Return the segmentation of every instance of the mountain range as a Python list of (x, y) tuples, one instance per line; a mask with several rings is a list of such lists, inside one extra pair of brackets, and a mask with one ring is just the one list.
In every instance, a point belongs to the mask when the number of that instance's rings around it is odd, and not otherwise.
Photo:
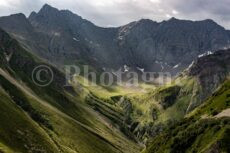
[(230, 41), (230, 32), (219, 25), (210, 19), (202, 21), (193, 21), (181, 20), (174, 18), (164, 21), (158, 23), (147, 19), (143, 19), (139, 21), (133, 22), (123, 26), (114, 28), (105, 28), (99, 27), (77, 15), (67, 10), (59, 10), (46, 4), (42, 8), (38, 13), (32, 12), (28, 18), (21, 14), (17, 14), (6, 17), (1, 17), (0, 21), (0, 25), (3, 29), (11, 34), (27, 48), (42, 57), (53, 63), (60, 64), (78, 64), (97, 65), (96, 69), (116, 70), (122, 68), (126, 65), (134, 70), (143, 69), (146, 71), (157, 71), (170, 72), (176, 74), (188, 66), (196, 57), (209, 51), (213, 51), (229, 47)]
[[(7, 153), (23, 152), (40, 153), (54, 153), (58, 152), (69, 153), (75, 152), (80, 153), (173, 153), (224, 153), (230, 152), (230, 148), (228, 144), (230, 140), (230, 82), (229, 78), (230, 66), (230, 32), (210, 19), (199, 21), (180, 20), (175, 18), (160, 22), (155, 22), (148, 19), (139, 20), (120, 27), (100, 27), (68, 10), (59, 10), (49, 5), (45, 4), (38, 13), (33, 12), (27, 17), (23, 14), (16, 14), (8, 16), (0, 17), (0, 136), (0, 152)], [(65, 65), (83, 66), (87, 65), (99, 74), (104, 71), (114, 71), (121, 68), (126, 71), (135, 71), (139, 73), (148, 72), (169, 72), (174, 76), (172, 82), (161, 85), (151, 84), (140, 82), (137, 87), (131, 87), (114, 84), (108, 87), (98, 84), (91, 86), (87, 86), (84, 76), (76, 76), (77, 83), (67, 79), (63, 70)], [(47, 79), (53, 79), (52, 83), (43, 87), (35, 84), (32, 75), (35, 69), (41, 65), (49, 67), (53, 73), (53, 77), (43, 72), (41, 77)]]

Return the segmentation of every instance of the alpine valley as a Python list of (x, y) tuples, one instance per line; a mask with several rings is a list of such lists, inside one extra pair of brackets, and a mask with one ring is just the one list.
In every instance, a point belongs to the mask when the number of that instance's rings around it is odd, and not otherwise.
[[(199, 21), (182, 20), (174, 18), (161, 22), (157, 22), (147, 19), (136, 21), (120, 27), (106, 28), (100, 27), (68, 10), (59, 10), (45, 3), (39, 12), (32, 12), (27, 18), (23, 13), (0, 17), (0, 153), (147, 153), (230, 153), (230, 32), (210, 19)], [(73, 65), (81, 68), (87, 66), (98, 75), (104, 72), (110, 72), (114, 74), (119, 69), (124, 72), (136, 72), (140, 75), (145, 72), (169, 72), (173, 78), (171, 82), (162, 84), (139, 81), (139, 85), (134, 87), (114, 84), (108, 87), (98, 83), (93, 86), (88, 86), (85, 82), (90, 81), (81, 74), (77, 76), (73, 75), (78, 83), (66, 79), (65, 65)], [(47, 86), (39, 86), (35, 84), (32, 76), (34, 69), (41, 65), (46, 66), (53, 72), (53, 76), (42, 72), (42, 79), (54, 80)]]

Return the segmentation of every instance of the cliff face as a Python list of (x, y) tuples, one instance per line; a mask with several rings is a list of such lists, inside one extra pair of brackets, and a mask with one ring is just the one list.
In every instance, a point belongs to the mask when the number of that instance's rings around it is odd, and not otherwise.
[(147, 68), (153, 70), (160, 65), (162, 70), (173, 69), (171, 68), (179, 69), (188, 66), (188, 64), (200, 54), (202, 54), (210, 50), (215, 50), (229, 45), (229, 38), (228, 33), (225, 29), (221, 27), (211, 20), (198, 21), (196, 22), (179, 20), (174, 18), (170, 19), (161, 23), (156, 23), (149, 20), (142, 20), (134, 24), (128, 25), (129, 29), (126, 33), (120, 36), (120, 43), (123, 49), (126, 48), (127, 51), (122, 53), (129, 53), (135, 57), (136, 59), (133, 60), (138, 66)]
[[(133, 22), (124, 26), (115, 28), (103, 28), (99, 27), (77, 15), (67, 10), (59, 10), (48, 5), (44, 5), (42, 9), (38, 13), (32, 12), (28, 20), (22, 15), (16, 15), (0, 18), (0, 27), (9, 32), (14, 34), (18, 40), (24, 43), (24, 45), (43, 57), (56, 64), (61, 65), (67, 61), (71, 64), (81, 64), (92, 65), (99, 69), (105, 68), (110, 69), (118, 69), (126, 65), (134, 69), (140, 68), (146, 71), (169, 71), (175, 74), (185, 68), (199, 55), (211, 50), (215, 50), (229, 46), (230, 38), (230, 33), (222, 27), (217, 24), (212, 20), (196, 21), (179, 20), (174, 18), (159, 23), (144, 19), (136, 22)], [(14, 27), (8, 25), (20, 25)], [(17, 21), (17, 24), (13, 23)]]
[[(192, 65), (186, 70), (186, 74), (189, 76), (195, 77), (197, 79), (198, 83), (201, 87), (199, 95), (201, 101), (205, 100), (207, 97), (211, 96), (214, 91), (224, 82), (229, 75), (230, 69), (230, 51), (229, 49), (227, 50), (221, 50), (214, 53), (210, 55), (201, 57), (194, 61)], [(191, 110), (194, 109), (197, 105), (195, 102), (190, 104), (190, 108), (187, 109)]]

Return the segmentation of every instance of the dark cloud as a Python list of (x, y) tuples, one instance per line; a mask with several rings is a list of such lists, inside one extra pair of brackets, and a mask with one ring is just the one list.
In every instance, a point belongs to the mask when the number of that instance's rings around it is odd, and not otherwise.
[(77, 14), (93, 22), (98, 25), (103, 26), (117, 26), (126, 24), (129, 22), (143, 18), (148, 18), (156, 21), (160, 21), (165, 20), (173, 16), (182, 19), (201, 20), (209, 18), (214, 20), (225, 27), (230, 29), (230, 16), (228, 15), (230, 12), (230, 0), (63, 0), (0, 0), (0, 16), (8, 15), (13, 13), (17, 13), (21, 12), (27, 15), (32, 11), (37, 11), (46, 3), (51, 5), (60, 9), (68, 9)]

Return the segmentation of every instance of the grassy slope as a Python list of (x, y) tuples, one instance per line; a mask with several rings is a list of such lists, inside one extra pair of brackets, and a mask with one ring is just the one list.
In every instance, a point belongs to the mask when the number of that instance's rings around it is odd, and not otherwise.
[[(24, 49), (19, 52), (14, 53), (9, 64), (11, 70), (7, 71), (11, 73), (12, 79), (16, 82), (22, 82), (26, 83), (17, 85), (18, 90), (10, 92), (11, 97), (25, 97), (21, 100), (29, 104), (21, 108), (31, 117), (31, 119), (35, 122), (42, 128), (56, 146), (63, 152), (70, 152), (74, 151), (79, 152), (122, 152), (137, 152), (140, 147), (134, 147), (134, 143), (129, 141), (120, 131), (121, 130), (128, 136), (134, 140), (133, 134), (141, 137), (145, 134), (146, 129), (151, 131), (151, 125), (165, 123), (170, 120), (181, 121), (186, 114), (191, 101), (195, 101), (200, 98), (196, 96), (199, 91), (199, 86), (194, 78), (179, 78), (169, 85), (164, 86), (146, 94), (149, 89), (155, 87), (143, 84), (137, 88), (122, 87), (118, 86), (104, 87), (97, 85), (92, 87), (84, 84), (86, 80), (81, 77), (77, 79), (82, 86), (74, 88), (78, 95), (72, 95), (58, 85), (60, 84), (52, 84), (45, 88), (40, 88), (34, 85), (30, 78), (31, 72), (33, 67), (40, 64), (45, 64), (39, 58), (27, 53)], [(198, 150), (207, 146), (199, 146), (199, 140), (209, 136), (209, 131), (212, 131), (212, 124), (218, 125), (221, 123), (207, 120), (201, 122), (189, 121), (183, 122), (181, 128), (178, 125), (178, 129), (182, 130), (186, 127), (179, 135), (174, 135), (179, 131), (172, 129), (166, 134), (158, 139), (162, 141), (169, 136), (173, 138), (176, 136), (183, 144), (178, 144), (171, 138), (169, 143), (162, 145), (161, 150), (155, 150), (160, 152), (173, 149), (172, 146), (180, 146), (187, 145), (184, 149), (192, 150), (192, 148), (186, 148), (189, 145), (198, 145)], [(212, 102), (216, 100), (209, 100), (207, 108), (198, 110), (192, 113), (197, 114), (207, 112), (210, 114), (216, 114), (225, 108), (222, 103)], [(185, 130), (190, 130), (195, 133), (204, 132), (207, 128), (207, 135), (202, 136), (194, 142), (192, 137), (192, 143), (183, 136), (190, 137), (190, 131), (188, 134)], [(3, 87), (8, 92), (16, 87), (9, 83)], [(217, 131), (217, 137), (220, 138), (225, 135), (225, 130), (223, 131)], [(120, 100), (116, 100), (117, 97), (123, 97), (125, 102), (120, 103)], [(131, 128), (133, 133), (126, 129), (127, 123)], [(98, 113), (88, 108), (88, 105), (95, 109)], [(220, 92), (221, 97), (215, 96), (222, 100), (224, 96)], [(4, 143), (0, 143), (0, 146), (7, 148)], [(200, 132), (195, 129), (199, 127), (202, 128)], [(160, 141), (156, 141), (156, 145), (161, 145)], [(1, 84), (7, 81), (8, 77), (4, 77), (6, 78)], [(225, 125), (221, 129), (228, 129)], [(113, 126), (120, 126), (119, 130)], [(57, 72), (56, 76), (63, 75)], [(229, 87), (224, 87), (223, 92)], [(87, 105), (81, 102), (85, 100)], [(190, 124), (194, 124), (194, 126), (189, 127)], [(0, 53), (0, 58), (4, 57)], [(15, 95), (15, 93), (20, 93), (20, 95)], [(25, 62), (21, 63), (18, 59)], [(137, 128), (134, 124), (138, 123)], [(155, 149), (151, 147), (150, 151)], [(128, 123), (130, 119), (132, 123)], [(170, 132), (174, 132), (172, 136)]]
[[(145, 122), (146, 123), (153, 122), (154, 124), (165, 123), (170, 120), (179, 120), (183, 119), (187, 112), (186, 112), (188, 107), (191, 100), (196, 98), (195, 92), (199, 91), (199, 87), (196, 82), (195, 78), (181, 77), (171, 83), (151, 91), (146, 94), (143, 94), (139, 96), (135, 96), (131, 98), (133, 103), (136, 108), (136, 109), (140, 109), (143, 113), (145, 117), (146, 118), (140, 118), (140, 122)], [(158, 113), (156, 113), (156, 117), (154, 120), (151, 113), (153, 109)]]
[(199, 117), (212, 116), (216, 115), (224, 110), (228, 108), (230, 108), (230, 81), (228, 80), (226, 80), (222, 86), (221, 86), (219, 90), (218, 90), (210, 97), (206, 100), (206, 102), (197, 109), (196, 109), (191, 113), (187, 116), (194, 116)]
[[(193, 96), (194, 90), (197, 90), (198, 88), (195, 80), (193, 79), (195, 78), (189, 78), (185, 77), (187, 78), (180, 78), (170, 85), (170, 87), (166, 87), (166, 88), (162, 90), (167, 90), (171, 87), (171, 89), (175, 89), (173, 87), (180, 87), (180, 90), (177, 97), (176, 98), (173, 105), (165, 109), (161, 109), (161, 112), (159, 116), (159, 122), (165, 122), (168, 120), (181, 120), (185, 115), (190, 102)], [(166, 96), (160, 94), (160, 96)], [(173, 95), (174, 93), (175, 92), (171, 92)], [(160, 93), (155, 93), (156, 95)], [(170, 92), (166, 92), (166, 93), (170, 93)]]
[[(185, 116), (190, 100), (193, 95), (193, 90), (197, 89), (196, 82), (193, 78), (180, 78), (180, 80), (177, 80), (171, 84), (161, 87), (155, 88), (155, 86), (142, 84), (138, 87), (132, 87), (128, 88), (123, 86), (113, 86), (109, 88), (106, 88), (99, 85), (89, 86), (87, 84), (87, 80), (81, 77), (78, 77), (77, 80), (81, 85), (81, 87), (74, 87), (82, 89), (85, 96), (81, 97), (92, 107), (97, 111), (109, 119), (114, 123), (119, 126), (124, 133), (129, 136), (134, 134), (138, 137), (143, 140), (145, 139), (145, 133), (147, 129), (151, 131), (150, 127), (154, 124), (158, 124), (165, 123), (169, 120), (181, 120)], [(179, 96), (175, 98), (176, 103), (164, 110), (160, 104), (161, 99), (167, 97), (171, 98), (171, 96), (175, 95), (174, 91), (175, 87), (179, 87), (180, 91)], [(121, 102), (121, 97), (125, 97), (124, 98), (126, 102)], [(132, 127), (130, 128), (126, 128), (127, 125)], [(157, 101), (157, 96), (160, 97)], [(152, 117), (155, 115), (157, 117)]]
[(230, 118), (228, 117), (216, 118), (215, 116), (219, 113), (229, 108), (230, 107), (229, 103), (230, 87), (230, 81), (226, 81), (221, 88), (210, 97), (203, 105), (199, 107), (188, 115), (185, 119), (169, 128), (163, 132), (159, 135), (152, 139), (144, 153), (171, 152), (201, 152), (214, 151), (229, 152), (230, 148), (228, 144), (230, 140)]
[(1, 142), (0, 149), (1, 150), (5, 152), (26, 152), (26, 147), (32, 148), (31, 149), (31, 151), (46, 150), (49, 152), (57, 152), (58, 150), (57, 146), (54, 143), (49, 137), (43, 129), (26, 114), (24, 113), (22, 109), (21, 110), (1, 88), (0, 91), (0, 98), (1, 96), (0, 103), (1, 101), (0, 110), (1, 113), (0, 118), (1, 123), (0, 130), (0, 138)]
[[(121, 87), (115, 87), (109, 90), (100, 86), (90, 87), (85, 87), (82, 80), (79, 81), (87, 90), (92, 97), (95, 97), (89, 100), (91, 105), (95, 110), (99, 112), (108, 118), (122, 127), (124, 125), (118, 123), (123, 122), (132, 127), (122, 131), (128, 135), (133, 134), (137, 137), (143, 142), (151, 136), (151, 132), (155, 130), (154, 127), (158, 128), (159, 126), (165, 125), (171, 125), (180, 121), (189, 113), (188, 109), (191, 103), (201, 103), (199, 95), (201, 89), (196, 78), (184, 76), (179, 77), (170, 84), (155, 89), (147, 93), (143, 92), (139, 92), (141, 88), (137, 91), (131, 90), (126, 90)], [(127, 115), (126, 107), (122, 107), (119, 102), (113, 101), (113, 97), (125, 97), (132, 105), (131, 110)], [(211, 102), (206, 102), (209, 106), (207, 109), (211, 111), (210, 113), (215, 113), (219, 112), (225, 108), (223, 103), (209, 104)], [(222, 91), (227, 91), (227, 87), (223, 87)], [(202, 126), (201, 123), (196, 123), (197, 127)], [(127, 122), (130, 117), (131, 123)], [(222, 97), (226, 96), (226, 94), (222, 94)], [(229, 100), (225, 100), (229, 102)], [(164, 130), (165, 126), (163, 126)]]
[(170, 128), (159, 135), (153, 139), (147, 147), (147, 149), (142, 153), (162, 153), (173, 152), (171, 153), (178, 152), (205, 152), (212, 149), (216, 149), (213, 147), (216, 145), (218, 146), (217, 150), (225, 152), (229, 152), (230, 147), (229, 149), (228, 143), (230, 139), (230, 128), (229, 123), (230, 125), (230, 119), (228, 118), (224, 118), (220, 119), (204, 119), (196, 121), (194, 120), (184, 120), (183, 122), (179, 123), (173, 127)]
[[(34, 120), (42, 126), (50, 136), (50, 137), (59, 147), (63, 152), (75, 151), (86, 152), (121, 152), (120, 150), (127, 152), (135, 152), (136, 148), (138, 151), (138, 147), (134, 147), (134, 143), (130, 142), (120, 133), (116, 133), (116, 130), (111, 130), (109, 126), (105, 124), (104, 120), (101, 119), (96, 116), (94, 116), (93, 111), (90, 111), (80, 104), (75, 103), (70, 101), (74, 107), (71, 109), (77, 108), (74, 113), (68, 113), (67, 107), (61, 110), (52, 105), (52, 101), (51, 103), (37, 97), (37, 95), (23, 87), (26, 90), (22, 90), (22, 84), (20, 87), (16, 87), (10, 82), (3, 78), (1, 78), (2, 80), (1, 84), (4, 85), (4, 89), (9, 92), (12, 97), (17, 97), (16, 99), (22, 98), (23, 103), (26, 107), (24, 109), (33, 119), (34, 114), (30, 112), (39, 112), (35, 114), (35, 116), (39, 115), (46, 118), (45, 119), (35, 118)], [(46, 120), (50, 122), (47, 123), (53, 127), (49, 130), (47, 126)], [(133, 146), (133, 148), (129, 148), (126, 146)], [(51, 150), (55, 153), (56, 151)], [(70, 110), (70, 112), (74, 110)], [(26, 106), (29, 105), (30, 107)]]
[[(32, 151), (34, 143), (38, 145), (38, 149), (42, 148), (48, 152), (58, 152), (57, 148), (62, 152), (79, 152), (83, 153), (96, 152), (138, 152), (139, 148), (137, 145), (130, 141), (121, 133), (114, 128), (102, 117), (96, 115), (94, 111), (84, 105), (81, 101), (80, 97), (76, 95), (72, 95), (61, 87), (61, 82), (62, 74), (53, 67), (51, 66), (55, 73), (56, 81), (49, 86), (42, 88), (34, 85), (30, 78), (33, 68), (41, 64), (46, 64), (36, 57), (32, 55), (23, 49), (14, 40), (10, 39), (6, 42), (7, 46), (3, 49), (14, 51), (9, 63), (4, 63), (0, 65), (2, 67), (0, 75), (1, 86), (1, 98), (6, 105), (12, 104), (13, 106), (0, 112), (2, 117), (3, 116), (8, 120), (1, 120), (0, 128), (4, 130), (0, 132), (2, 135), (0, 143), (1, 151), (9, 152), (8, 150), (25, 152)], [(26, 129), (27, 125), (34, 134), (24, 136), (25, 140), (23, 141), (19, 138), (16, 137), (22, 133), (17, 134), (17, 130), (8, 128), (10, 127), (21, 128), (21, 130)], [(3, 115), (4, 111), (5, 111), (5, 114), (12, 114), (11, 117), (15, 119), (11, 121)], [(10, 112), (14, 107), (20, 110), (16, 113), (12, 113)], [(23, 115), (27, 117), (27, 121), (22, 120)], [(4, 55), (2, 53), (0, 57), (4, 59)], [(9, 95), (7, 100), (7, 96), (5, 92)], [(5, 108), (0, 106), (2, 110)], [(15, 133), (15, 137), (11, 135)], [(48, 144), (50, 147), (46, 147)]]

